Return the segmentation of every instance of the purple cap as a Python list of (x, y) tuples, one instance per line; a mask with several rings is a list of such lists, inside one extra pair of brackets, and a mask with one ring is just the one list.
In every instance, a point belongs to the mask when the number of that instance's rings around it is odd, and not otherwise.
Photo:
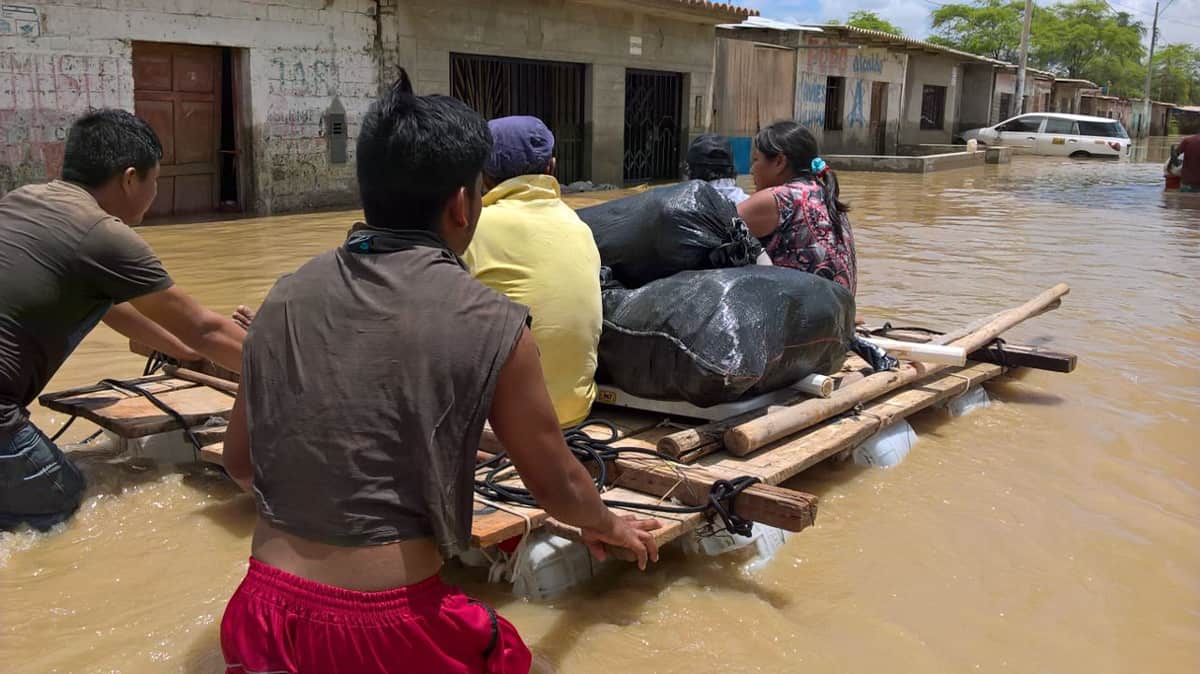
[(540, 119), (530, 116), (510, 116), (490, 120), (488, 125), (493, 138), (493, 150), (484, 168), (484, 173), (493, 180), (501, 181), (522, 175), (544, 173), (554, 151), (554, 135)]

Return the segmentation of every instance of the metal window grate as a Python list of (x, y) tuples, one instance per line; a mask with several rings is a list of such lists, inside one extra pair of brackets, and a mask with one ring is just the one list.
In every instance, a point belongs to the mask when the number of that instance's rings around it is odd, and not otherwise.
[(540, 118), (555, 134), (556, 178), (563, 184), (585, 179), (585, 125), (584, 102), (585, 65), (581, 64), (462, 54), (450, 54), (451, 95), (463, 101), (487, 119), (513, 115), (530, 115)]
[(677, 73), (635, 70), (627, 70), (625, 96), (624, 161), (624, 179), (628, 182), (646, 180), (678, 178), (681, 174), (682, 106), (682, 75)]

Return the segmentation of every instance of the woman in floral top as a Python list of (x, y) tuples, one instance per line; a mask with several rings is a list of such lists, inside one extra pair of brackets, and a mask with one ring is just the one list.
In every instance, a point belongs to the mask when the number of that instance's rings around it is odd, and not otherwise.
[(738, 206), (739, 213), (753, 234), (762, 240), (773, 265), (790, 267), (821, 276), (856, 291), (856, 263), (853, 237), (847, 213), (848, 207), (839, 201), (836, 175), (820, 159), (816, 140), (805, 127), (793, 121), (780, 121), (762, 129), (756, 136), (753, 144), (751, 171), (757, 191)]

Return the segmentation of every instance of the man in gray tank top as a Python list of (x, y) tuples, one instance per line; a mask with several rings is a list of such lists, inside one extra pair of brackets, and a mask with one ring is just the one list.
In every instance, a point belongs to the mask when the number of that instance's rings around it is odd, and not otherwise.
[(658, 556), (652, 533), (657, 521), (620, 518), (604, 506), (588, 473), (567, 449), (543, 379), (536, 346), (528, 328), (528, 310), (475, 281), (459, 259), (472, 239), (481, 208), (481, 173), (492, 144), (487, 124), (461, 102), (444, 96), (414, 96), (405, 76), (365, 114), (356, 148), (357, 171), (366, 223), (354, 229), (342, 246), (313, 259), (275, 284), (252, 322), (245, 345), (242, 378), (226, 437), (224, 457), (229, 473), (254, 494), (259, 514), (248, 574), (227, 607), (220, 634), (229, 672), (526, 672), (532, 657), (511, 624), (438, 579), (443, 560), (466, 549), (470, 540), (475, 456), (484, 421), (489, 419), (528, 488), (551, 517), (581, 528), (594, 551), (604, 543), (632, 550), (641, 567)]

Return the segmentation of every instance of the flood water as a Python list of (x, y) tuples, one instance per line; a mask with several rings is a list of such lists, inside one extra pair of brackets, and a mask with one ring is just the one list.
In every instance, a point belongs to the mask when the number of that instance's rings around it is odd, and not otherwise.
[[(1073, 288), (1061, 309), (1015, 329), (1009, 339), (1079, 354), (1079, 368), (1071, 375), (1030, 372), (992, 386), (993, 406), (956, 420), (929, 411), (913, 420), (921, 440), (903, 464), (889, 470), (818, 466), (793, 485), (822, 496), (818, 525), (794, 537), (760, 573), (748, 576), (727, 561), (691, 559), (672, 552), (645, 574), (626, 569), (552, 603), (526, 603), (460, 569), (449, 576), (494, 604), (517, 625), (547, 670), (564, 672), (983, 672), (1200, 672), (1200, 284), (1200, 196), (1162, 195), (1160, 142), (1144, 155), (1156, 163), (1117, 163), (1018, 157), (1011, 165), (927, 175), (842, 174), (843, 196), (852, 204), (860, 267), (859, 312), (863, 317), (950, 329), (1017, 303), (1062, 280)], [(0, 672), (221, 672), (217, 630), (225, 602), (244, 573), (253, 519), (253, 502), (214, 474), (94, 457), (81, 461), (92, 483), (84, 509), (64, 530), (50, 535), (0, 534)], [(259, 302), (276, 277), (339, 241), (357, 214), (348, 212), (142, 229), (179, 283), (217, 311)], [(58, 390), (108, 377), (140, 375), (143, 361), (103, 325), (85, 341), (47, 390)], [(34, 419), (50, 432), (64, 420), (38, 408)], [(80, 421), (65, 437), (76, 441), (92, 431)]]

